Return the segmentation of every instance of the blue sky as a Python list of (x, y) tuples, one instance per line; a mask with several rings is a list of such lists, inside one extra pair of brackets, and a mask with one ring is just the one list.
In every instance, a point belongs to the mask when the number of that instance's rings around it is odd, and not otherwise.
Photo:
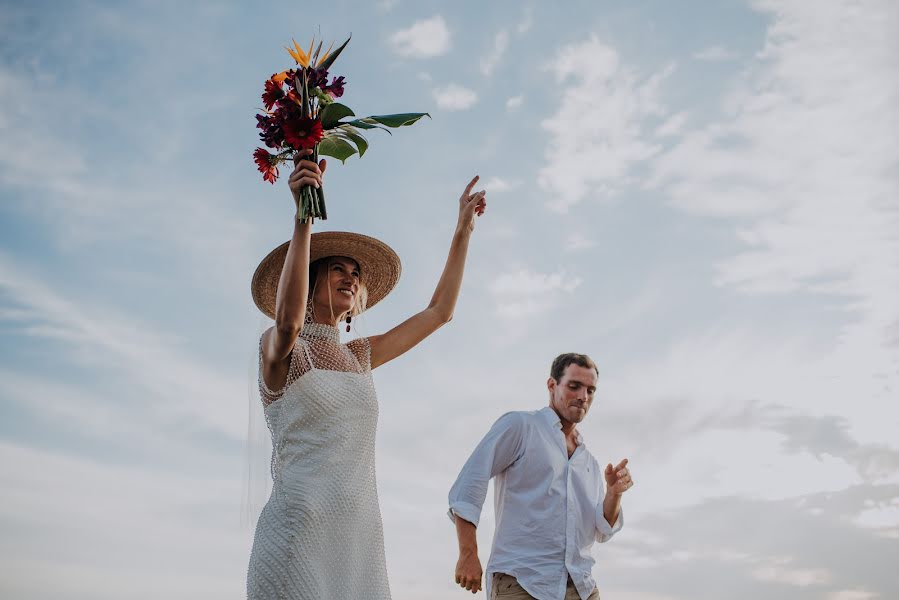
[[(637, 484), (626, 496), (627, 528), (595, 552), (601, 593), (616, 599), (743, 598), (866, 600), (899, 595), (891, 567), (899, 553), (899, 260), (899, 196), (897, 8), (890, 2), (688, 2), (446, 3), (391, 0), (372, 3), (267, 3), (252, 10), (239, 3), (3, 3), (0, 7), (0, 393), (0, 594), (12, 598), (241, 598), (252, 529), (242, 526), (248, 428), (257, 434), (259, 413), (248, 419), (257, 337), (266, 324), (249, 299), (249, 279), (260, 258), (290, 235), (293, 206), (285, 186), (263, 184), (250, 157), (258, 143), (254, 117), (265, 78), (291, 65), (283, 46), (293, 38), (353, 39), (331, 72), (347, 76), (346, 103), (362, 114), (428, 110), (433, 118), (389, 136), (372, 132), (367, 156), (329, 165), (326, 181), (331, 218), (318, 229), (361, 231), (391, 243), (403, 260), (403, 278), (391, 298), (360, 319), (356, 335), (376, 334), (427, 305), (454, 227), (456, 199), (471, 175), (480, 173), (491, 205), (476, 229), (463, 291), (454, 321), (413, 352), (375, 371), (380, 401), (378, 472), (393, 597), (454, 599), (455, 535), (445, 515), (446, 492), (474, 444), (502, 412), (543, 407), (549, 363), (561, 351), (589, 352), (601, 366), (599, 397), (581, 431), (601, 463), (629, 457)], [(493, 519), (488, 505), (479, 535), (485, 564)]]

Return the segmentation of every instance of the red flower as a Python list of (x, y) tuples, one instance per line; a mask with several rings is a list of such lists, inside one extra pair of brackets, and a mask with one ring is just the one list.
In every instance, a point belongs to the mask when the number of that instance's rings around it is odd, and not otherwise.
[(303, 117), (285, 120), (282, 126), (286, 143), (297, 150), (313, 148), (323, 137), (323, 129), (320, 120), (307, 117)]
[(254, 152), (254, 161), (256, 162), (258, 169), (263, 175), (264, 180), (274, 184), (279, 175), (278, 169), (273, 160), (275, 157), (263, 148), (257, 148)]
[(262, 98), (266, 109), (270, 110), (277, 100), (284, 96), (284, 92), (282, 88), (281, 84), (272, 79), (265, 81), (265, 89)]
[(324, 87), (324, 90), (332, 96), (332, 98), (338, 98), (342, 96), (344, 92), (345, 79), (342, 75), (333, 79), (331, 85)]

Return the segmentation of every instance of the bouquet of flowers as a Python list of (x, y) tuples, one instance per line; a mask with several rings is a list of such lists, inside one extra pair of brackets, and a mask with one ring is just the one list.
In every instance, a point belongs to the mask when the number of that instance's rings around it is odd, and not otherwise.
[[(343, 76), (333, 77), (328, 84), (328, 70), (349, 42), (349, 38), (335, 50), (322, 53), (322, 42), (315, 47), (314, 39), (306, 52), (293, 40), (293, 48), (285, 48), (296, 63), (296, 67), (275, 74), (266, 82), (262, 96), (265, 113), (256, 115), (261, 141), (275, 153), (260, 147), (254, 151), (254, 160), (265, 181), (274, 184), (279, 175), (278, 165), (292, 160), (299, 152), (311, 149), (313, 153), (310, 159), (317, 162), (320, 155), (330, 156), (343, 161), (358, 152), (360, 158), (368, 148), (368, 142), (359, 130), (395, 128), (413, 124), (429, 113), (408, 113), (355, 118), (354, 112), (347, 106), (334, 100), (343, 96), (345, 81)], [(305, 186), (301, 190), (301, 200), (297, 202), (297, 219), (305, 223), (307, 219), (328, 218), (322, 188)]]

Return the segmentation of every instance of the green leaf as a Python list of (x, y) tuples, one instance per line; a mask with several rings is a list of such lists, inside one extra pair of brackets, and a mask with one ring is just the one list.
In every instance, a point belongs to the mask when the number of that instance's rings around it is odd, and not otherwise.
[(351, 38), (351, 35), (343, 44), (327, 56), (318, 66), (318, 68), (323, 68), (327, 70), (333, 63), (349, 42)]
[(361, 159), (368, 147), (368, 141), (358, 131), (351, 127), (343, 125), (339, 128), (342, 133), (356, 144)]
[(360, 119), (356, 120), (350, 121), (341, 124), (355, 127), (361, 129), (369, 130), (374, 129), (380, 129), (387, 132), (388, 134), (393, 135), (387, 128), (377, 124), (374, 122), (367, 121), (366, 119)]
[(376, 122), (386, 126), (394, 128), (411, 125), (415, 123), (425, 116), (431, 117), (428, 113), (400, 113), (402, 114), (382, 115), (375, 115), (367, 117), (363, 120)]
[(339, 160), (343, 163), (351, 156), (357, 152), (355, 148), (348, 142), (336, 136), (331, 135), (323, 139), (318, 145), (318, 151), (319, 155), (331, 156)]
[(334, 102), (324, 107), (320, 113), (320, 117), (323, 129), (327, 130), (332, 129), (338, 126), (340, 119), (350, 116), (355, 116), (354, 112), (349, 107), (336, 102)]

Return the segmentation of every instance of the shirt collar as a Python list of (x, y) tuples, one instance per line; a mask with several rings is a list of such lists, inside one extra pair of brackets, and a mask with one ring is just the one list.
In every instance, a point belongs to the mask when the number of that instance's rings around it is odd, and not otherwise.
[(561, 423), (560, 419), (554, 410), (551, 407), (547, 406), (537, 412), (544, 419), (546, 423), (553, 427), (560, 429), (561, 427)]
[[(561, 430), (561, 421), (559, 417), (551, 407), (547, 406), (537, 412), (550, 427)], [(579, 430), (576, 429), (577, 437), (577, 442), (579, 446), (584, 445), (583, 438)]]

